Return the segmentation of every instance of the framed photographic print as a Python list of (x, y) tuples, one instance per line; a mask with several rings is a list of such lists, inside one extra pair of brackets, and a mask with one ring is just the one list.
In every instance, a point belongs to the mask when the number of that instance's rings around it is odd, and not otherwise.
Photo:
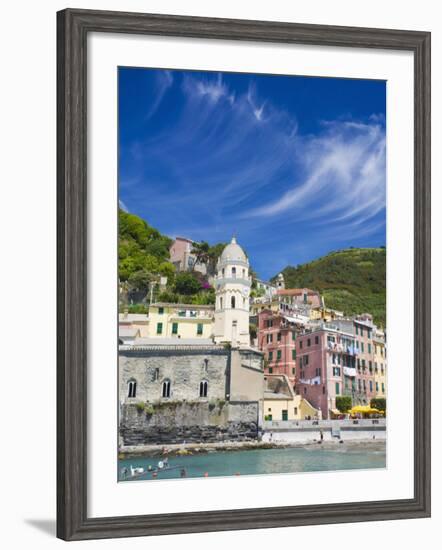
[(76, 10), (58, 12), (58, 522), (58, 537), (71, 540), (424, 517), (430, 512), (430, 33), (423, 32)]

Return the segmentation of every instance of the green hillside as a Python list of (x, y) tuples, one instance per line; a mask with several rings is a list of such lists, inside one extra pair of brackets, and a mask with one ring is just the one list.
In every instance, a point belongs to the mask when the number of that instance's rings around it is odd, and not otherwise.
[(288, 266), (283, 270), (286, 288), (300, 288), (304, 287), (320, 291), (324, 298), (326, 306), (341, 311), (349, 315), (368, 312), (373, 315), (375, 323), (385, 326), (386, 312), (386, 249), (382, 248), (352, 248), (329, 253), (329, 254), (311, 262), (294, 267)]
[(122, 282), (145, 277), (152, 273), (159, 273), (168, 276), (172, 276), (175, 270), (173, 266), (169, 262), (169, 248), (172, 240), (147, 224), (147, 222), (135, 215), (123, 211), (119, 208), (119, 245), (118, 249), (119, 261), (119, 277)]
[[(145, 312), (149, 299), (178, 303), (190, 303), (202, 305), (213, 304), (215, 300), (215, 292), (207, 277), (193, 269), (187, 272), (176, 272), (175, 267), (170, 261), (169, 250), (172, 240), (151, 226), (144, 220), (138, 216), (119, 209), (119, 222), (118, 269), (120, 285), (119, 304), (121, 311), (127, 308), (131, 312)], [(194, 243), (194, 253), (199, 264), (206, 264), (208, 271), (212, 273), (217, 260), (225, 246), (224, 242), (210, 246), (207, 242)], [(160, 289), (158, 284), (161, 275), (167, 277), (167, 285)]]

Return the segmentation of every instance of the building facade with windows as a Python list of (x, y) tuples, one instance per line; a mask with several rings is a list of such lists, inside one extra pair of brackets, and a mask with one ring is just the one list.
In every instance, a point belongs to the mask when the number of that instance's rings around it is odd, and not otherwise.
[(293, 288), (289, 289), (283, 288), (278, 289), (276, 294), (280, 303), (286, 304), (290, 306), (308, 306), (312, 308), (318, 308), (322, 307), (322, 299), (319, 292), (306, 288)]
[(339, 414), (336, 404), (336, 396), (351, 396), (352, 405), (369, 405), (373, 397), (386, 397), (386, 359), (385, 336), (373, 323), (371, 315), (365, 314), (349, 319), (340, 319), (329, 322), (312, 323), (296, 339), (296, 391), (311, 402), (314, 407), (321, 409), (323, 418), (329, 418)]
[(265, 422), (313, 419), (321, 419), (322, 415), (320, 410), (316, 409), (305, 399), (301, 395), (295, 394), (290, 381), (285, 375), (267, 374), (264, 378), (265, 382), (264, 397), (264, 410), (263, 414)]
[(353, 404), (359, 402), (363, 396), (358, 391), (356, 362), (358, 355), (358, 350), (356, 340), (352, 331), (345, 332), (330, 324), (324, 324), (306, 331), (296, 339), (298, 378), (296, 384), (296, 391), (306, 399), (316, 408), (321, 409), (323, 418), (327, 419), (339, 414), (336, 404), (336, 396), (351, 396)]
[(353, 321), (356, 344), (359, 350), (357, 365), (357, 376), (358, 392), (363, 394), (364, 398), (361, 400), (361, 404), (369, 404), (371, 399), (376, 396), (375, 377), (374, 350), (373, 337), (375, 328), (371, 316), (367, 314), (362, 316), (357, 316)]
[(387, 349), (385, 339), (385, 334), (382, 330), (376, 329), (373, 338), (374, 356), (374, 373), (376, 398), (387, 398)]
[(150, 444), (213, 441), (257, 438), (262, 425), (264, 383), (263, 360), (261, 352), (250, 349), (229, 348), (223, 345), (205, 344), (190, 344), (184, 341), (182, 346), (164, 342), (160, 344), (120, 346), (119, 357), (120, 447)]
[(258, 314), (258, 348), (264, 353), (265, 363), (265, 374), (285, 375), (293, 389), (295, 385), (297, 373), (296, 370), (296, 347), (295, 343), (297, 334), (301, 332), (307, 319), (298, 319), (268, 310), (264, 310)]
[(213, 337), (214, 329), (214, 306), (206, 305), (179, 304), (161, 303), (152, 304), (149, 308), (149, 338), (195, 338), (208, 339)]
[(172, 243), (169, 250), (170, 257), (170, 261), (178, 271), (188, 271), (192, 270), (197, 271), (203, 274), (207, 274), (207, 265), (199, 263), (195, 264), (196, 256), (192, 252), (194, 241), (191, 240), (184, 237), (176, 237)]
[(272, 299), (276, 292), (277, 288), (275, 285), (269, 282), (257, 278), (255, 279), (256, 295), (264, 300), (272, 300)]
[[(228, 366), (229, 358), (228, 352), (221, 347), (190, 345), (186, 344), (182, 346), (172, 345), (146, 345), (127, 348), (120, 348), (119, 357), (120, 379), (120, 403), (152, 402), (168, 399), (176, 400), (215, 399), (225, 399), (226, 391), (226, 382), (225, 373)], [(133, 389), (135, 383), (136, 389)]]

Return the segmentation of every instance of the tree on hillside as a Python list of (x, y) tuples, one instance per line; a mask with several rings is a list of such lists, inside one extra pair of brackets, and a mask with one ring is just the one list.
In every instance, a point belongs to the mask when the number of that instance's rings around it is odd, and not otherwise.
[(208, 243), (204, 241), (200, 242), (193, 242), (191, 253), (195, 255), (195, 260), (193, 265), (193, 269), (197, 264), (203, 265), (201, 264), (207, 264), (209, 260), (210, 256), (209, 255), (210, 247)]
[(169, 261), (169, 248), (172, 241), (155, 229), (149, 226), (146, 222), (136, 215), (127, 213), (120, 209), (119, 212), (119, 241), (118, 245), (119, 265), (119, 277), (121, 282), (128, 281), (130, 277), (139, 271), (165, 275), (173, 279), (174, 268)]
[(175, 278), (174, 290), (177, 294), (181, 294), (189, 296), (198, 293), (201, 289), (201, 285), (197, 278), (191, 273), (186, 272), (182, 272), (177, 274)]
[(195, 242), (191, 251), (196, 257), (193, 268), (198, 264), (205, 264), (207, 267), (207, 273), (210, 275), (214, 275), (216, 272), (216, 265), (219, 258), (223, 251), (226, 246), (226, 243), (218, 243), (214, 245), (210, 245), (204, 241), (199, 242)]
[(143, 269), (136, 271), (131, 274), (128, 279), (128, 285), (130, 290), (148, 290), (150, 284), (154, 279), (154, 275), (150, 271)]
[(208, 274), (213, 276), (216, 272), (216, 267), (218, 260), (227, 244), (225, 243), (217, 243), (217, 244), (210, 246), (209, 253), (209, 257), (207, 265)]
[[(318, 291), (324, 296), (327, 306), (350, 315), (368, 312), (373, 314), (375, 323), (385, 326), (386, 290), (386, 248), (351, 248), (332, 252), (318, 259), (296, 267), (288, 266), (283, 270), (286, 288), (301, 288), (306, 287)], [(275, 275), (272, 281), (277, 280)]]

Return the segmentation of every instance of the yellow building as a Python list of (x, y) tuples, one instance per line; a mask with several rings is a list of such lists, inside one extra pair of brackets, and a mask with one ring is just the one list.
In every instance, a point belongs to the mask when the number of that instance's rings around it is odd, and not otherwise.
[(265, 384), (263, 408), (263, 416), (265, 421), (305, 420), (306, 419), (322, 419), (321, 411), (315, 408), (305, 399), (300, 395), (296, 395), (291, 387), (288, 379), (286, 375), (273, 375), (267, 374), (265, 377)]
[(213, 337), (214, 329), (214, 306), (210, 305), (192, 305), (182, 304), (156, 303), (149, 306), (149, 338), (184, 338), (182, 339), (195, 338), (208, 339)]
[(374, 373), (376, 397), (380, 397), (387, 398), (387, 382), (386, 380), (387, 362), (385, 340), (385, 336), (384, 332), (378, 329), (375, 333), (373, 338), (374, 364)]
[(305, 308), (301, 306), (297, 309), (281, 300), (281, 296), (275, 295), (271, 300), (266, 297), (262, 298), (255, 298), (253, 302), (250, 306), (250, 312), (252, 316), (257, 316), (261, 311), (269, 310), (275, 313), (280, 312), (284, 314), (290, 315), (297, 311), (299, 315), (308, 316), (309, 320), (314, 321), (323, 320), (321, 321), (330, 322), (336, 319), (342, 318), (344, 316), (343, 312), (337, 311), (330, 308), (320, 306), (314, 307), (307, 305)]
[(276, 314), (279, 310), (279, 302), (277, 298), (271, 300), (266, 297), (261, 298), (255, 298), (253, 302), (250, 305), (250, 316), (256, 316), (261, 312), (266, 310), (270, 310)]

